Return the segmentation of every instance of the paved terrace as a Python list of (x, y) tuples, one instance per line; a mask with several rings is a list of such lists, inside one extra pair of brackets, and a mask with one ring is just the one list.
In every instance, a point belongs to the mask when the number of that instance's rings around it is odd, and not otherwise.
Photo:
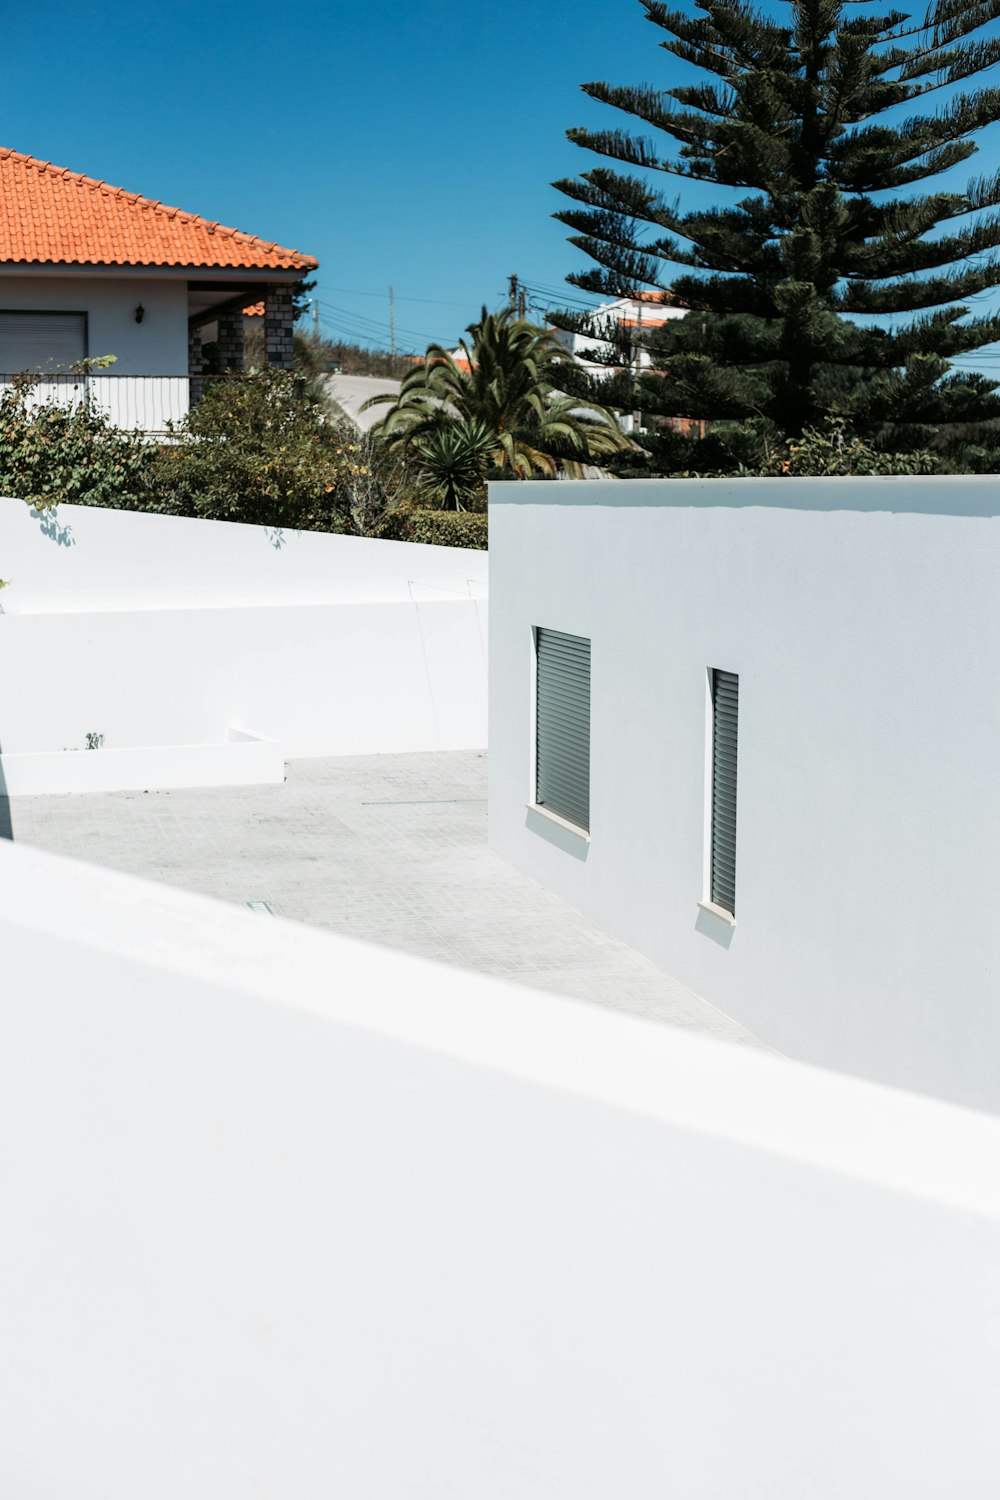
[(267, 902), (275, 914), (403, 951), (747, 1044), (759, 1045), (751, 1034), (585, 917), (498, 859), (486, 846), (486, 753), (436, 752), (290, 762), (285, 786), (28, 797), (0, 800), (0, 832), (35, 846), (237, 903)]

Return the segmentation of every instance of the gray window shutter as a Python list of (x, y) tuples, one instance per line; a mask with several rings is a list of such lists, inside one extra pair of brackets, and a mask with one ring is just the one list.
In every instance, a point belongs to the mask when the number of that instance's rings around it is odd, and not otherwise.
[(537, 661), (536, 751), (536, 803), (589, 832), (590, 734), (590, 639), (538, 627), (536, 635)]
[(58, 372), (83, 359), (86, 352), (86, 319), (83, 313), (30, 313), (0, 311), (0, 374), (14, 374), (24, 371)]
[(713, 669), (712, 677), (713, 729), (712, 826), (711, 851), (711, 901), (735, 916), (735, 865), (736, 843), (738, 718), (738, 674)]

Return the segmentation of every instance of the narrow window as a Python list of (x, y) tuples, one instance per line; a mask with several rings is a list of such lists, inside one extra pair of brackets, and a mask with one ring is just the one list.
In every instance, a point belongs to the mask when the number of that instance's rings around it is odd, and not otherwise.
[(589, 832), (590, 734), (590, 639), (538, 627), (536, 634), (537, 674), (535, 803)]
[(713, 731), (710, 900), (716, 905), (735, 916), (735, 883), (738, 719), (738, 674), (717, 670), (712, 671), (712, 717)]

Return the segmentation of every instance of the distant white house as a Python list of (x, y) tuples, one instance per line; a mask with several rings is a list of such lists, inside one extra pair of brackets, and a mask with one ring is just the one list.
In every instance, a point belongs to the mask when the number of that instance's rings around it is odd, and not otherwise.
[(121, 426), (157, 432), (183, 415), (204, 374), (243, 369), (243, 310), (258, 303), (263, 316), (266, 357), (272, 365), (289, 366), (292, 358), (293, 292), (303, 276), (318, 266), (312, 257), (9, 149), (0, 152), (0, 386), (23, 370), (43, 375), (43, 393), (72, 399), (83, 383), (78, 373), (83, 361), (113, 354), (115, 365), (85, 375), (90, 396)]
[[(648, 370), (652, 365), (651, 355), (643, 342), (643, 334), (663, 326), (668, 320), (685, 317), (687, 309), (665, 299), (669, 295), (660, 291), (650, 290), (631, 297), (626, 297), (599, 304), (588, 314), (593, 332), (587, 333), (553, 329), (557, 339), (583, 366), (590, 374), (600, 377), (622, 368), (620, 364), (609, 365), (607, 359), (611, 346), (608, 337), (601, 337), (602, 330), (606, 330), (608, 336), (623, 329), (631, 334), (634, 346), (629, 366), (637, 372)], [(635, 413), (622, 413), (620, 420), (624, 432), (632, 432), (635, 427)]]
[(994, 478), (872, 478), (491, 485), (490, 838), (496, 852), (584, 911), (785, 1054), (977, 1106), (1000, 1111), (1000, 927), (994, 914), (1000, 889), (1000, 495)]
[[(599, 374), (608, 369), (607, 362), (587, 357), (607, 350), (608, 342), (599, 335), (603, 325), (609, 332), (624, 328), (633, 332), (638, 345), (643, 331), (661, 327), (668, 321), (686, 316), (686, 308), (664, 300), (665, 293), (652, 290), (631, 297), (624, 297), (597, 305), (588, 316), (594, 328), (593, 334), (554, 330), (556, 337), (591, 372)], [(638, 369), (650, 369), (651, 359), (648, 351), (640, 346), (633, 357), (633, 366)]]

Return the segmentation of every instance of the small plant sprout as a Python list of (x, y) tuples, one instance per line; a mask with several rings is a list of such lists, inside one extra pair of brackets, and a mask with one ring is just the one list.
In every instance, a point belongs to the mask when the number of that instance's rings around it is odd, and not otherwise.
[(103, 733), (93, 732), (89, 732), (85, 733), (86, 750), (99, 750), (103, 745), (105, 737)]

